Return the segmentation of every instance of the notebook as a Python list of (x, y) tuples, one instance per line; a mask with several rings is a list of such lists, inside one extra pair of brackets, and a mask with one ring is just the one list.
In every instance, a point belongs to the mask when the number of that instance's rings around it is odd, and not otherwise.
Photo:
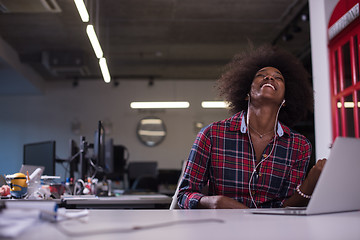
[(303, 208), (294, 208), (296, 207), (283, 208), (251, 209), (250, 212), (258, 214), (308, 215), (341, 212), (360, 210), (360, 139), (352, 138), (337, 137), (332, 147), (330, 154), (319, 178), (316, 186), (307, 207)]

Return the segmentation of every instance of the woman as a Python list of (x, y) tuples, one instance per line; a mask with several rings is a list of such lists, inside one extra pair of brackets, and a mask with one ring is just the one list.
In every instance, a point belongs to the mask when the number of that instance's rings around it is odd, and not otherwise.
[[(289, 128), (304, 117), (313, 106), (313, 95), (306, 70), (302, 66), (295, 57), (285, 52), (270, 46), (265, 46), (256, 50), (236, 56), (228, 66), (228, 71), (222, 76), (218, 82), (220, 93), (230, 104), (231, 111), (235, 113), (232, 117), (209, 125), (200, 131), (191, 150), (178, 195), (178, 205), (182, 208), (234, 208), (267, 207), (306, 206), (310, 198), (326, 160), (319, 160), (310, 171), (306, 179), (305, 177), (311, 154), (311, 144), (305, 137)], [(204, 186), (208, 186), (208, 195), (202, 193)]]

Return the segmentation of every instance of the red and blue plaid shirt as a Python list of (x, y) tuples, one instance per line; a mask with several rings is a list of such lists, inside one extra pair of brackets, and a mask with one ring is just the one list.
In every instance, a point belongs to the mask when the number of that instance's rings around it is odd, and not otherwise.
[[(254, 160), (246, 126), (246, 113), (240, 112), (227, 119), (210, 124), (199, 132), (191, 150), (179, 191), (178, 198), (178, 203), (181, 208), (197, 208), (198, 202), (204, 194), (201, 193), (204, 186), (208, 184), (209, 190), (208, 195), (222, 195), (232, 198), (249, 207), (255, 207), (251, 199), (249, 191), (249, 184), (251, 175), (254, 171)], [(267, 146), (264, 151), (261, 160), (264, 160), (258, 168), (257, 174), (252, 177), (250, 187), (253, 199), (258, 207), (281, 207), (284, 201), (293, 195), (297, 185), (304, 180), (311, 154), (311, 143), (302, 135), (293, 131), (285, 125), (278, 123), (277, 134)], [(273, 153), (270, 152), (274, 146)], [(265, 159), (270, 153), (270, 156)]]

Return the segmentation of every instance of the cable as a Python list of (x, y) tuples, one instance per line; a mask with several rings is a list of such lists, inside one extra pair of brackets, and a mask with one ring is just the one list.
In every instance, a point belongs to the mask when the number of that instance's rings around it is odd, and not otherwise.
[(71, 162), (82, 153), (82, 150), (79, 150), (77, 153), (72, 156), (71, 157), (68, 161)]
[(69, 166), (68, 168), (69, 164), (70, 163), (67, 164), (68, 166), (65, 165), (63, 161), (61, 164), (61, 166), (65, 169), (65, 173), (64, 176), (65, 174), (65, 179), (66, 179), (68, 171), (69, 171)]
[[(259, 167), (261, 163), (268, 159), (272, 154), (274, 149), (277, 138), (276, 128), (278, 120), (278, 116), (281, 108), (285, 102), (285, 100), (284, 99), (278, 109), (276, 116), (274, 127), (274, 138), (271, 151), (270, 152), (266, 157), (257, 164), (255, 164), (256, 162), (255, 157), (253, 144), (251, 138), (249, 131), (249, 128), (247, 132), (251, 148), (252, 152), (252, 157), (253, 161), (254, 169), (250, 177), (248, 187), (249, 193), (251, 200), (252, 203), (254, 204), (255, 208), (258, 208), (253, 197), (251, 190), (251, 183), (257, 168)], [(248, 105), (247, 116), (247, 122), (246, 120), (247, 128), (249, 125), (249, 112), (250, 98), (249, 96)]]
[[(74, 187), (74, 191), (73, 195), (82, 195), (81, 191), (85, 188), (85, 183), (82, 179), (78, 179), (75, 184)], [(77, 190), (77, 189), (80, 182), (82, 185), (82, 189), (81, 186), (79, 190)]]
[(69, 237), (81, 237), (99, 235), (103, 234), (126, 233), (135, 232), (135, 231), (151, 229), (167, 227), (176, 225), (185, 224), (207, 223), (211, 222), (218, 223), (225, 223), (225, 221), (221, 219), (195, 219), (191, 220), (182, 220), (166, 222), (152, 224), (148, 225), (144, 225), (136, 226), (125, 228), (117, 228), (119, 227), (104, 229), (105, 228), (98, 229), (88, 230), (80, 232), (73, 232), (66, 229), (60, 224), (56, 224), (56, 228), (62, 233)]
[(89, 161), (89, 162), (92, 167), (93, 167), (94, 171), (94, 172), (91, 177), (91, 179), (95, 178), (95, 177), (98, 172), (102, 173), (106, 171), (103, 170), (105, 169), (100, 166), (98, 166), (95, 164), (94, 163), (90, 158)]

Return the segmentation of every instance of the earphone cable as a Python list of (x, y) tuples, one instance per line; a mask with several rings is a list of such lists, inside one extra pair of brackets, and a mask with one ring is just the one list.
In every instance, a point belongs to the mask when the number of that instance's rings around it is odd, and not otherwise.
[[(270, 152), (266, 157), (257, 164), (254, 163), (256, 163), (255, 158), (254, 149), (249, 131), (249, 129), (247, 129), (247, 132), (251, 148), (252, 152), (252, 157), (254, 169), (250, 177), (248, 187), (249, 193), (251, 200), (251, 201), (254, 205), (256, 209), (257, 208), (257, 204), (256, 204), (251, 191), (251, 186), (252, 180), (257, 169), (263, 161), (267, 160), (271, 155), (272, 154), (275, 147), (276, 141), (277, 139), (276, 128), (278, 120), (278, 116), (281, 108), (283, 105), (285, 101), (286, 100), (283, 100), (277, 112), (274, 127), (274, 137), (271, 151)], [(249, 114), (250, 96), (249, 98), (248, 103), (247, 118), (247, 122), (246, 120), (247, 127), (250, 126), (249, 123)]]

